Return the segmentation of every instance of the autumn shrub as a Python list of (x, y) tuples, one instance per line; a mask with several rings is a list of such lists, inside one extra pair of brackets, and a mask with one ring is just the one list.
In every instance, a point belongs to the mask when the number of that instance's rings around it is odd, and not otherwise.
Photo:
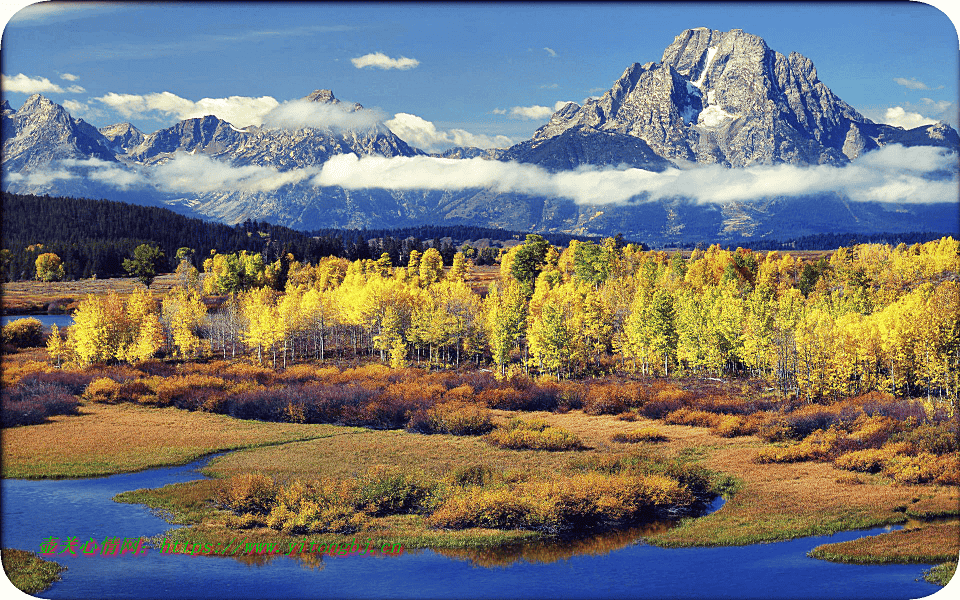
[(44, 345), (43, 336), (43, 328), (41, 322), (34, 318), (24, 318), (15, 320), (3, 326), (0, 330), (0, 340), (5, 344), (9, 344), (17, 348), (35, 347)]
[(232, 476), (221, 483), (215, 495), (216, 502), (226, 508), (237, 513), (267, 514), (271, 509), (281, 487), (268, 475), (257, 473), (243, 473)]
[(827, 430), (818, 430), (805, 438), (801, 442), (787, 445), (767, 447), (760, 450), (754, 459), (759, 463), (785, 463), (818, 460), (823, 460), (830, 457), (838, 440), (844, 435), (835, 428), (831, 428)]
[(922, 452), (915, 455), (895, 455), (885, 464), (881, 474), (890, 477), (898, 484), (920, 484), (934, 481), (942, 474), (945, 466), (933, 454)]
[(582, 447), (580, 439), (574, 434), (562, 428), (551, 426), (544, 421), (536, 419), (532, 420), (525, 420), (513, 418), (504, 426), (498, 427), (483, 437), (487, 442), (495, 446), (512, 449), (526, 449), (556, 451), (574, 450)]
[(863, 413), (851, 426), (850, 438), (861, 448), (879, 448), (884, 445), (891, 436), (900, 430), (902, 424), (894, 418), (879, 415), (869, 416)]
[(325, 482), (295, 480), (289, 484), (280, 488), (269, 513), (265, 519), (265, 524), (269, 527), (289, 533), (309, 533), (332, 532), (345, 533), (355, 531), (363, 519), (362, 515), (358, 515), (349, 504), (348, 489), (342, 496), (333, 493), (332, 484)]
[(721, 422), (721, 416), (715, 413), (699, 410), (684, 407), (671, 412), (662, 419), (666, 422), (673, 424), (697, 426), (698, 427), (718, 427)]
[(144, 375), (158, 377), (170, 377), (178, 374), (178, 365), (174, 363), (162, 360), (150, 359), (135, 364), (131, 366)]
[(422, 419), (412, 418), (408, 424), (409, 429), (425, 433), (449, 433), (455, 435), (481, 435), (493, 430), (493, 425), (489, 409), (474, 403), (459, 401), (447, 401), (436, 405), (425, 411)]
[(884, 469), (886, 465), (897, 453), (888, 449), (869, 448), (842, 454), (835, 459), (833, 463), (836, 467), (847, 470), (865, 473), (878, 473)]
[(45, 384), (49, 384), (61, 387), (68, 393), (74, 395), (81, 395), (93, 378), (92, 374), (84, 372), (61, 369), (57, 369), (47, 372), (30, 372), (20, 378), (19, 384), (28, 386), (41, 383)]
[(5, 360), (0, 374), (2, 374), (2, 387), (9, 387), (15, 385), (24, 377), (36, 373), (48, 372), (54, 370), (51, 366), (45, 362), (31, 360), (14, 362)]
[(111, 378), (100, 377), (90, 382), (83, 393), (84, 398), (94, 402), (107, 403), (120, 403), (127, 402), (136, 403), (143, 397), (152, 395), (152, 391), (142, 379), (132, 379), (117, 381)]
[(627, 443), (650, 442), (662, 442), (669, 439), (657, 430), (652, 428), (641, 428), (628, 432), (616, 432), (611, 438), (613, 441)]
[(656, 419), (663, 419), (667, 414), (689, 406), (693, 400), (693, 393), (681, 389), (673, 385), (664, 385), (662, 388), (658, 389), (648, 401), (642, 405), (641, 411), (645, 417)]
[(958, 438), (960, 434), (956, 418), (938, 423), (927, 423), (917, 424), (907, 421), (911, 426), (904, 427), (897, 435), (893, 436), (895, 440), (907, 442), (915, 446), (918, 450), (938, 455), (942, 455), (958, 451)]
[(613, 414), (619, 414), (627, 410), (635, 403), (636, 397), (632, 389), (610, 384), (599, 384), (588, 387), (583, 407), (584, 413), (590, 415)]
[(712, 426), (712, 432), (722, 437), (734, 437), (748, 435), (756, 431), (757, 423), (749, 421), (746, 417), (732, 414), (724, 414), (719, 416), (719, 419), (716, 425)]
[(218, 390), (224, 390), (231, 386), (229, 382), (221, 378), (207, 375), (192, 374), (181, 376), (155, 377), (147, 378), (145, 382), (156, 397), (156, 405), (167, 406), (171, 405), (190, 410), (195, 410), (202, 405), (208, 394), (198, 392)]
[(21, 382), (17, 386), (0, 388), (0, 425), (7, 427), (30, 425), (46, 422), (48, 417), (53, 415), (78, 414), (78, 400), (66, 387), (53, 383), (38, 381)]
[(403, 469), (398, 467), (378, 465), (370, 468), (359, 478), (353, 500), (355, 508), (374, 516), (405, 514), (420, 508), (437, 485), (428, 481), (422, 473)]
[(222, 404), (225, 413), (235, 418), (268, 421), (282, 421), (287, 404), (304, 402), (302, 397), (290, 388), (273, 387), (275, 388), (260, 388), (231, 395)]
[(452, 495), (427, 517), (426, 522), (432, 527), (450, 529), (464, 529), (474, 527), (501, 529), (512, 529), (529, 526), (529, 515), (534, 511), (528, 498), (520, 497), (515, 491), (508, 488), (501, 488), (490, 490), (480, 487), (471, 487), (460, 493)]
[(952, 452), (952, 453), (939, 456), (937, 458), (939, 474), (934, 481), (939, 485), (960, 486), (960, 453)]
[(522, 396), (522, 392), (513, 388), (491, 388), (480, 391), (477, 395), (478, 402), (481, 402), (491, 408), (507, 410), (520, 410), (519, 406), (524, 406), (525, 402)]
[(567, 380), (556, 384), (558, 389), (557, 394), (557, 405), (556, 409), (561, 412), (566, 412), (583, 408), (587, 393), (587, 386), (581, 383)]
[(575, 531), (582, 531), (637, 520), (642, 517), (685, 508), (693, 503), (693, 496), (679, 481), (663, 475), (609, 475), (597, 472), (583, 472), (548, 479), (534, 479), (513, 485), (491, 489), (469, 487), (448, 497), (427, 519), (428, 524), (437, 527), (460, 529), (471, 527), (484, 527), (502, 529), (532, 529), (558, 534)]

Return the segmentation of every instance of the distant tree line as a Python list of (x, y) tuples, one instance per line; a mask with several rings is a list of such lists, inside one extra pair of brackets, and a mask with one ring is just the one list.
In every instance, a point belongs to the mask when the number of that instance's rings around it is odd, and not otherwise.
[[(956, 236), (957, 232), (942, 232), (916, 231), (895, 233), (885, 232), (868, 234), (864, 233), (838, 233), (832, 232), (808, 235), (784, 240), (765, 240), (744, 238), (729, 242), (720, 243), (729, 250), (738, 246), (747, 247), (755, 251), (789, 250), (796, 251), (821, 250), (832, 250), (840, 247), (864, 244), (886, 244), (895, 246), (902, 243), (907, 245), (922, 244), (950, 236)], [(692, 249), (697, 248), (703, 249), (715, 242), (708, 240), (695, 243), (681, 243), (675, 247)]]
[[(323, 229), (305, 232), (249, 219), (234, 226), (184, 216), (162, 207), (144, 206), (106, 200), (28, 195), (2, 192), (2, 275), (4, 280), (33, 279), (37, 272), (36, 260), (43, 254), (58, 256), (63, 271), (60, 277), (68, 280), (95, 277), (101, 278), (127, 276), (123, 263), (132, 257), (136, 248), (143, 244), (155, 245), (165, 256), (158, 267), (161, 272), (171, 272), (179, 265), (178, 252), (181, 248), (193, 249), (187, 260), (198, 269), (214, 249), (220, 254), (243, 252), (261, 254), (265, 263), (272, 263), (282, 256), (292, 255), (296, 261), (315, 263), (330, 256), (351, 260), (376, 259), (386, 252), (394, 264), (407, 264), (412, 251), (420, 253), (431, 246), (438, 249), (446, 266), (451, 266), (457, 246), (465, 241), (487, 238), (494, 240), (523, 240), (525, 234), (504, 230), (457, 225), (368, 230)], [(499, 248), (465, 248), (465, 255), (479, 265), (496, 263), (499, 258)], [(556, 244), (568, 244), (571, 239), (591, 238), (548, 233), (545, 238)]]

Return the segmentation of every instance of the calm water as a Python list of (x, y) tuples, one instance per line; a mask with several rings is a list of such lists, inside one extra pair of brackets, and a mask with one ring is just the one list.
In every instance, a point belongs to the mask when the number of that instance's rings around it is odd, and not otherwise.
[(5, 325), (13, 321), (21, 319), (30, 318), (39, 320), (45, 329), (49, 329), (53, 325), (57, 325), (60, 330), (73, 324), (73, 317), (70, 315), (6, 315), (0, 317), (0, 326)]
[[(42, 594), (46, 598), (513, 598), (890, 598), (920, 598), (935, 593), (940, 587), (917, 580), (929, 565), (860, 566), (835, 564), (808, 558), (805, 552), (822, 543), (847, 540), (884, 531), (880, 529), (743, 547), (663, 549), (643, 544), (640, 529), (556, 545), (527, 545), (495, 551), (408, 551), (397, 557), (341, 556), (308, 561), (284, 556), (245, 558), (164, 555), (152, 549), (146, 555), (115, 557), (58, 556), (57, 560), (68, 567), (61, 581)], [(114, 503), (111, 499), (117, 492), (197, 479), (204, 460), (190, 465), (94, 479), (50, 481), (2, 480), (2, 546), (36, 551), (45, 537), (93, 539), (158, 535), (171, 527), (141, 506)]]

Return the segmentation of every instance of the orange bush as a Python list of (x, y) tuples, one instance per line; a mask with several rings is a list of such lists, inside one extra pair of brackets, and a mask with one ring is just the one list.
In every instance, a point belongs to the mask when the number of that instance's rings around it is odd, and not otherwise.
[(681, 408), (666, 415), (664, 421), (671, 424), (690, 425), (700, 427), (718, 427), (721, 423), (721, 416), (717, 414), (701, 410), (697, 410), (688, 408)]

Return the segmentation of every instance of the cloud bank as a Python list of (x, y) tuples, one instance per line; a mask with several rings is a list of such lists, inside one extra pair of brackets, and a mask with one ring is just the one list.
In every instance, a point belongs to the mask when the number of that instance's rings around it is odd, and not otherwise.
[(434, 123), (408, 113), (397, 113), (393, 118), (384, 122), (387, 127), (403, 140), (416, 147), (431, 152), (438, 151), (456, 146), (475, 147), (484, 149), (509, 147), (514, 144), (511, 139), (504, 135), (491, 136), (471, 133), (462, 129), (438, 130)]
[[(312, 181), (316, 186), (338, 186), (350, 189), (378, 188), (402, 190), (455, 190), (489, 188), (497, 192), (568, 198), (583, 204), (623, 203), (642, 196), (644, 202), (683, 197), (700, 204), (755, 200), (780, 196), (801, 196), (837, 192), (856, 202), (924, 203), (957, 202), (956, 155), (940, 148), (926, 147), (906, 148), (893, 144), (843, 167), (824, 166), (802, 167), (791, 165), (758, 166), (736, 170), (714, 165), (681, 170), (673, 169), (658, 173), (637, 169), (589, 169), (552, 173), (533, 165), (492, 161), (481, 159), (457, 160), (426, 157), (357, 157), (351, 154), (332, 157)], [(950, 179), (943, 180), (942, 173), (955, 173)]]
[(274, 192), (285, 186), (297, 184), (319, 187), (339, 186), (348, 189), (429, 190), (456, 191), (487, 188), (499, 193), (514, 193), (570, 199), (578, 203), (596, 205), (683, 198), (699, 204), (718, 204), (783, 197), (797, 197), (836, 192), (855, 202), (878, 202), (898, 204), (958, 203), (957, 155), (943, 148), (890, 145), (841, 167), (823, 165), (804, 167), (784, 164), (733, 169), (714, 165), (654, 172), (637, 169), (581, 169), (553, 174), (535, 165), (480, 159), (447, 159), (424, 156), (387, 158), (379, 156), (336, 155), (321, 166), (283, 171), (268, 166), (234, 165), (204, 156), (180, 153), (171, 160), (154, 167), (131, 168), (94, 159), (82, 161), (61, 161), (47, 170), (7, 175), (11, 180), (40, 186), (61, 179), (87, 178), (122, 189), (144, 186), (171, 193)]
[(406, 70), (414, 68), (420, 64), (418, 60), (401, 56), (400, 58), (391, 58), (381, 52), (378, 52), (351, 59), (352, 64), (359, 69), (370, 67), (382, 69), (393, 69)]
[(226, 98), (204, 98), (195, 102), (166, 91), (143, 95), (109, 93), (95, 100), (108, 106), (127, 118), (162, 117), (173, 116), (180, 120), (214, 115), (238, 127), (260, 124), (265, 115), (279, 106), (279, 102), (268, 96), (258, 98), (234, 96)]
[(507, 111), (500, 109), (496, 109), (492, 112), (496, 114), (507, 114), (512, 117), (517, 118), (533, 120), (539, 120), (548, 119), (557, 111), (570, 102), (567, 101), (559, 101), (554, 104), (553, 108), (537, 105), (525, 107), (519, 106), (513, 107)]
[(42, 77), (32, 78), (22, 73), (20, 73), (15, 76), (11, 77), (4, 75), (0, 75), (0, 86), (2, 86), (5, 92), (16, 92), (28, 94), (49, 93), (84, 93), (85, 89), (78, 85), (69, 86), (65, 89), (46, 78)]
[(278, 105), (263, 116), (260, 124), (266, 128), (276, 128), (292, 130), (307, 128), (319, 128), (367, 130), (382, 122), (385, 116), (380, 110), (357, 110), (343, 103), (339, 104), (332, 104), (300, 100), (293, 100)]

